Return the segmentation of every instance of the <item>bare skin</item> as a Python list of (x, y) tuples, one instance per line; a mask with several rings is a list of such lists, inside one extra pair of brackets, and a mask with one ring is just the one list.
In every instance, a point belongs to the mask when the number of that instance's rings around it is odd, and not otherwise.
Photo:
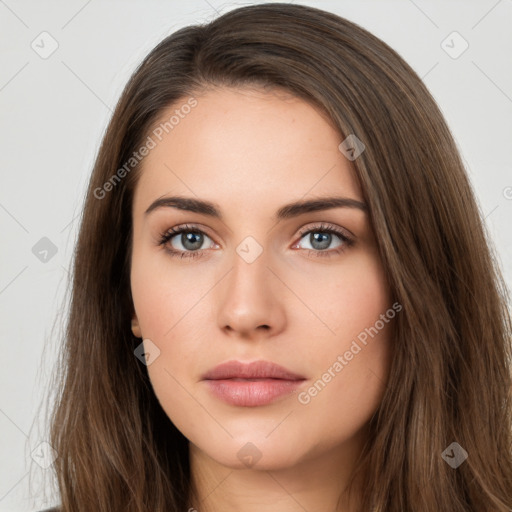
[[(367, 213), (356, 207), (333, 207), (276, 221), (276, 212), (287, 203), (336, 196), (364, 202), (352, 164), (337, 148), (343, 139), (318, 110), (302, 100), (262, 90), (222, 88), (196, 96), (198, 103), (146, 157), (134, 197), (131, 284), (134, 303), (133, 334), (144, 339), (149, 352), (156, 346), (161, 352), (147, 367), (154, 391), (167, 415), (190, 442), (190, 457), (194, 492), (190, 505), (200, 512), (223, 511), (252, 512), (357, 511), (357, 501), (339, 500), (367, 436), (367, 425), (382, 398), (390, 366), (392, 323), (388, 322), (355, 353), (347, 354), (357, 337), (391, 308), (390, 294)], [(270, 403), (253, 407), (230, 405), (212, 394), (202, 377), (206, 371), (227, 360), (271, 361), (305, 377), (296, 390)], [(171, 195), (209, 201), (218, 206), (222, 219), (165, 205), (144, 213), (155, 200)], [(187, 223), (188, 233), (201, 232), (191, 245), (185, 235), (177, 234), (160, 245), (162, 233)], [(326, 231), (325, 226), (336, 229), (354, 241), (350, 245), (337, 234)], [(333, 367), (340, 355), (344, 361), (341, 372)], [(325, 246), (312, 239), (314, 234), (324, 235)], [(161, 118), (168, 119), (177, 106), (173, 105)], [(310, 392), (320, 378), (324, 385)], [(260, 254), (251, 262), (245, 257)], [(173, 257), (167, 248), (180, 253)]]

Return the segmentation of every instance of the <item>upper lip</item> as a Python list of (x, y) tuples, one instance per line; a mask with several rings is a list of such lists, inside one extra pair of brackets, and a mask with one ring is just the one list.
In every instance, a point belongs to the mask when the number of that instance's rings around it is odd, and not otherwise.
[(245, 363), (235, 360), (231, 360), (218, 365), (202, 376), (203, 380), (211, 380), (232, 379), (236, 378), (245, 379), (266, 379), (299, 380), (304, 380), (304, 377), (293, 372), (277, 364), (267, 361), (257, 361), (249, 363)]

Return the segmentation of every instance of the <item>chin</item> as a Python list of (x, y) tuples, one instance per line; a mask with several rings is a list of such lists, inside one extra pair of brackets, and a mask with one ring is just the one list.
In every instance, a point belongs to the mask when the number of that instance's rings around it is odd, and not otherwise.
[(266, 471), (274, 471), (291, 467), (299, 463), (301, 459), (301, 454), (297, 452), (297, 443), (293, 442), (289, 439), (286, 444), (282, 438), (277, 437), (273, 440), (265, 439), (265, 435), (256, 435), (250, 438), (247, 434), (240, 438), (235, 437), (224, 443), (215, 443), (215, 446), (204, 444), (196, 445), (197, 448), (219, 464), (232, 469), (252, 469)]

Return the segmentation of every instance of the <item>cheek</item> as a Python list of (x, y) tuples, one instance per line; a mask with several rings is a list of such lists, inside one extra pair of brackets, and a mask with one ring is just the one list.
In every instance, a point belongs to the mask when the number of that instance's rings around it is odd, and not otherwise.
[[(159, 400), (172, 410), (190, 410), (190, 395), (185, 391), (191, 381), (199, 380), (198, 360), (204, 352), (205, 334), (205, 325), (209, 327), (211, 322), (208, 311), (208, 292), (211, 287), (211, 276), (206, 272), (198, 272), (191, 266), (173, 264), (166, 255), (151, 253), (142, 248), (132, 256), (131, 287), (134, 305), (143, 338), (151, 341), (148, 346), (156, 345), (160, 355), (147, 368), (155, 393)], [(188, 408), (182, 409), (188, 404)]]
[(322, 319), (329, 329), (321, 328), (322, 335), (314, 337), (314, 328), (322, 327), (319, 322), (312, 323), (308, 328), (314, 343), (303, 352), (315, 372), (311, 387), (306, 390), (299, 401), (311, 412), (325, 418), (329, 415), (333, 436), (339, 428), (356, 429), (370, 418), (380, 402), (387, 380), (391, 358), (393, 319), (397, 314), (392, 307), (388, 284), (379, 260), (370, 253), (353, 259), (343, 273), (339, 273), (333, 286), (333, 280), (324, 283), (324, 293), (319, 293), (317, 287), (312, 287), (308, 296), (313, 308), (320, 312)]
[[(325, 365), (332, 356), (349, 350), (353, 340), (359, 338), (363, 343), (366, 338), (371, 339), (368, 332), (378, 322), (378, 331), (385, 330), (380, 318), (391, 306), (391, 297), (385, 275), (379, 259), (369, 251), (360, 251), (345, 262), (342, 267), (333, 268), (333, 272), (318, 273), (314, 276), (304, 274), (299, 278), (295, 277), (295, 292), (305, 298), (304, 303), (307, 307), (306, 315), (299, 316), (291, 309), (292, 323), (301, 324), (301, 330), (311, 342), (303, 347), (306, 351), (305, 356), (321, 365)], [(382, 338), (387, 335), (383, 331)]]
[(390, 297), (388, 284), (380, 261), (375, 254), (367, 252), (361, 254), (351, 262), (350, 266), (340, 279), (339, 283), (330, 291), (331, 295), (337, 296), (338, 314), (338, 320), (335, 324), (337, 328), (344, 330), (344, 325), (352, 336), (355, 330), (361, 330), (371, 325), (378, 319), (380, 314), (385, 312), (390, 306)]
[[(192, 266), (173, 264), (170, 257), (161, 252), (157, 253), (142, 249), (133, 252), (131, 274), (131, 287), (134, 306), (141, 329), (143, 337), (161, 341), (171, 339), (174, 333), (180, 329), (182, 324), (193, 311), (211, 286), (211, 277), (205, 272), (196, 272)], [(191, 328), (198, 328), (195, 322)]]
[[(352, 332), (364, 333), (359, 338), (339, 329), (338, 334), (331, 342), (316, 350), (310, 359), (311, 365), (316, 371), (307, 388), (297, 397), (302, 413), (297, 415), (296, 419), (302, 418), (306, 424), (311, 424), (304, 435), (306, 443), (315, 443), (317, 439), (322, 439), (321, 444), (328, 448), (343, 439), (348, 439), (355, 435), (372, 417), (382, 400), (388, 379), (392, 353), (392, 318), (380, 329), (374, 327), (376, 319), (388, 309), (376, 308), (364, 318), (371, 327), (364, 327), (364, 323), (358, 327), (354, 326)], [(316, 418), (313, 423), (310, 418)]]
[(156, 359), (147, 369), (153, 391), (163, 410), (176, 427), (189, 439), (218, 439), (220, 434), (218, 421), (212, 421), (202, 404), (203, 401), (200, 396), (196, 396), (194, 385), (190, 380), (190, 373), (195, 364), (180, 353), (176, 352), (173, 348), (167, 347), (162, 353), (160, 358)]
[[(201, 307), (205, 304), (199, 300), (208, 290), (207, 278), (201, 278), (203, 274), (173, 267), (171, 262), (146, 254), (141, 250), (140, 254), (134, 253), (132, 260), (131, 285), (133, 300), (145, 346), (158, 347), (159, 355), (146, 367), (155, 394), (162, 407), (177, 428), (193, 437), (196, 429), (195, 418), (203, 417), (204, 411), (192, 397), (193, 390), (190, 383), (200, 377), (196, 373), (198, 356), (201, 352), (201, 341), (205, 337), (200, 335), (201, 324), (198, 320), (206, 318), (201, 314)], [(205, 428), (214, 430), (213, 426), (203, 422), (200, 429), (204, 433)]]

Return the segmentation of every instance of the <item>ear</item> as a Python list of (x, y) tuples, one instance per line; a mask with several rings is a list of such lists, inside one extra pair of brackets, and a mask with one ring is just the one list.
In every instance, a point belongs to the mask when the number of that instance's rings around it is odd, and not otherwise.
[(138, 338), (142, 338), (142, 335), (137, 316), (134, 312), (131, 323), (131, 329), (134, 336)]

